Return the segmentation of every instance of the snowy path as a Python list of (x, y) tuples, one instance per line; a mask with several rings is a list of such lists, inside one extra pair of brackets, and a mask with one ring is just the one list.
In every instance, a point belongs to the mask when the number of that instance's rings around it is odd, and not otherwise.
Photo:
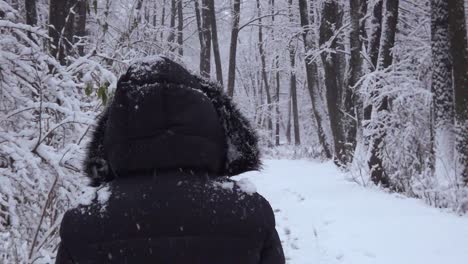
[(271, 203), (276, 215), (278, 231), (282, 240), (288, 263), (295, 264), (339, 263), (348, 264), (365, 264), (369, 263), (382, 264), (440, 264), (468, 264), (468, 217), (459, 217), (424, 205), (421, 201), (401, 197), (395, 194), (388, 194), (377, 190), (367, 189), (345, 180), (344, 176), (330, 163), (321, 164), (308, 161), (266, 160), (263, 173), (251, 173), (243, 174), (238, 178), (248, 178), (256, 185), (258, 192), (265, 196)]

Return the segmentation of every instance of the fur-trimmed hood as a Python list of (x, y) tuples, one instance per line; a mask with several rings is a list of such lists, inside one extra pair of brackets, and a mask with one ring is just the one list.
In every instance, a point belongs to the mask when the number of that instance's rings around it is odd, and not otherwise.
[[(126, 74), (121, 77), (118, 83), (115, 97), (99, 117), (90, 141), (84, 163), (84, 172), (91, 181), (91, 186), (96, 186), (122, 176), (114, 168), (126, 166), (127, 159), (134, 159), (134, 154), (127, 154), (133, 151), (141, 151), (141, 148), (154, 149), (160, 149), (152, 156), (163, 155), (164, 148), (170, 148), (174, 153), (170, 153), (174, 158), (186, 155), (197, 156), (200, 151), (208, 153), (205, 160), (199, 160), (200, 165), (208, 162), (208, 168), (217, 168), (212, 172), (218, 176), (233, 176), (245, 172), (259, 169), (261, 165), (260, 161), (257, 136), (249, 122), (241, 113), (232, 101), (223, 91), (222, 87), (216, 83), (190, 73), (180, 65), (165, 57), (158, 56), (137, 61), (130, 66)], [(145, 141), (137, 146), (130, 144), (123, 144), (116, 153), (115, 138), (121, 138), (116, 131), (135, 129), (131, 125), (140, 126), (138, 122), (125, 122), (126, 128), (114, 124), (123, 118), (116, 113), (133, 110), (131, 119), (138, 118), (138, 103), (133, 102), (121, 94), (134, 93), (128, 91), (138, 91), (139, 97), (151, 96), (164, 99), (153, 100), (150, 104), (150, 111), (158, 113), (160, 104), (167, 104), (167, 100), (175, 101), (181, 104), (178, 98), (188, 96), (192, 98), (181, 106), (198, 102), (189, 109), (179, 111), (188, 111), (191, 116), (183, 120), (198, 119), (203, 127), (203, 120), (210, 118), (211, 114), (206, 114), (210, 107), (214, 107), (218, 121), (212, 130), (201, 132), (205, 138), (202, 142), (210, 142), (208, 145), (204, 143), (184, 144), (175, 148), (171, 145), (151, 142)], [(154, 169), (192, 169), (196, 171), (204, 168), (198, 168), (196, 160), (185, 163), (183, 158), (177, 163), (172, 164), (172, 160), (166, 158), (154, 163)], [(151, 160), (143, 161), (139, 158), (129, 163), (129, 167), (138, 169), (141, 164), (147, 165)], [(222, 134), (222, 141), (217, 140), (216, 132), (218, 125)], [(188, 142), (180, 139), (175, 135), (173, 140), (175, 145), (179, 141)], [(218, 157), (221, 164), (210, 166)], [(143, 88), (152, 91), (149, 95), (144, 95)], [(209, 98), (210, 106), (206, 106), (204, 98)], [(197, 109), (205, 109), (203, 113), (196, 115)], [(158, 139), (158, 143), (171, 141)], [(160, 96), (161, 92), (169, 95), (165, 97)], [(163, 127), (167, 131), (171, 132), (171, 128)], [(142, 153), (142, 157), (148, 156), (148, 153)], [(146, 134), (153, 134), (157, 132), (150, 131)], [(196, 94), (200, 94), (203, 98), (199, 98)], [(124, 102), (118, 98), (125, 98)], [(177, 117), (178, 123), (181, 119)], [(203, 148), (209, 145), (208, 149)]]

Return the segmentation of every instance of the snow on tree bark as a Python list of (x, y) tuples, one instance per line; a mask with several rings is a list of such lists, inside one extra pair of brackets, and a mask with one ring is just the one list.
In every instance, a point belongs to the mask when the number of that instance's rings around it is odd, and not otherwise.
[[(307, 81), (307, 86), (311, 100), (312, 107), (315, 121), (317, 126), (317, 133), (319, 141), (324, 153), (326, 158), (331, 158), (332, 154), (323, 129), (323, 118), (318, 110), (320, 97), (319, 98), (319, 94), (318, 87), (314, 86), (317, 78), (317, 71), (315, 62), (312, 60), (311, 56), (306, 55), (305, 60), (306, 75)], [(310, 28), (308, 8), (306, 0), (298, 0), (299, 8), (301, 25), (302, 29), (302, 33), (304, 44), (304, 48), (306, 53), (312, 51), (314, 47), (314, 41), (312, 37), (312, 32)]]
[(206, 78), (210, 78), (211, 72), (211, 28), (210, 17), (209, 6), (210, 6), (209, 2), (214, 0), (201, 0), (201, 25), (202, 45), (200, 51), (200, 75)]
[[(370, 140), (370, 156), (368, 162), (369, 169), (371, 173), (371, 179), (376, 184), (381, 184), (386, 187), (390, 186), (389, 178), (384, 170), (383, 161), (385, 132), (389, 107), (388, 106), (388, 96), (380, 94), (382, 88), (380, 83), (374, 89), (372, 98), (373, 102), (372, 106), (373, 110), (371, 118), (376, 125)], [(382, 27), (379, 49), (379, 54), (377, 62), (377, 70), (381, 71), (391, 66), (393, 58), (392, 50), (395, 44), (395, 37), (398, 19), (398, 12), (399, 0), (384, 0), (382, 14), (383, 12)]]
[(460, 168), (457, 173), (463, 176), (464, 183), (468, 185), (468, 54), (465, 9), (463, 0), (454, 0), (448, 1), (450, 45), (451, 49), (450, 49), (453, 62), (453, 80), (455, 104), (456, 133), (457, 135), (456, 141), (457, 149), (457, 158), (460, 165), (458, 167)]
[(258, 47), (261, 63), (261, 74), (266, 94), (267, 102), (267, 106), (268, 112), (266, 117), (267, 121), (267, 125), (268, 137), (267, 142), (270, 147), (273, 145), (271, 141), (272, 137), (271, 135), (273, 131), (272, 114), (273, 107), (272, 106), (272, 102), (271, 89), (266, 69), (266, 57), (264, 48), (265, 44), (263, 37), (263, 26), (261, 16), (262, 16), (261, 11), (260, 0), (257, 0), (257, 15), (260, 19), (258, 21), (259, 25), (258, 32)]
[(450, 54), (449, 21), (448, 2), (443, 0), (431, 0), (431, 39), (432, 61), (433, 68), (432, 71), (432, 82), (431, 87), (433, 95), (434, 126), (435, 150), (435, 173), (437, 178), (441, 181), (445, 181), (444, 178), (452, 174), (454, 166), (454, 145), (455, 141), (454, 126), (454, 110), (452, 72), (452, 60)]
[(323, 3), (320, 30), (320, 43), (321, 47), (327, 46), (330, 52), (322, 52), (321, 54), (324, 70), (324, 74), (326, 90), (326, 94), (330, 124), (334, 145), (334, 150), (333, 154), (335, 163), (340, 166), (347, 163), (345, 153), (345, 146), (343, 128), (343, 115), (340, 109), (342, 109), (341, 98), (342, 90), (342, 83), (340, 80), (342, 77), (339, 67), (340, 61), (337, 49), (338, 49), (337, 38), (334, 37), (341, 14), (341, 7), (336, 0), (328, 0)]
[(360, 23), (364, 18), (366, 12), (367, 6), (366, 0), (350, 0), (349, 4), (350, 6), (350, 47), (349, 70), (349, 79), (348, 86), (344, 87), (345, 92), (344, 99), (344, 111), (347, 113), (344, 117), (345, 124), (344, 128), (346, 147), (345, 145), (346, 151), (345, 153), (347, 162), (351, 162), (355, 150), (357, 139), (357, 131), (361, 126), (362, 103), (358, 93), (360, 87), (355, 87), (362, 74), (362, 67), (363, 61), (361, 55), (361, 51), (365, 32), (365, 28), (363, 28), (364, 22)]

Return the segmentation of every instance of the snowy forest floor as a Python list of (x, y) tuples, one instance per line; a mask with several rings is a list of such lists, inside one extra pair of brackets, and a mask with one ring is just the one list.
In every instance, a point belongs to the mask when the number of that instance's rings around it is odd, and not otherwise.
[(301, 160), (265, 160), (263, 172), (252, 172), (238, 176), (239, 179), (247, 178), (256, 185), (257, 191), (270, 201), (276, 216), (276, 227), (281, 238), (288, 263), (295, 264), (312, 264), (323, 263), (358, 264), (376, 263), (380, 264), (435, 263), (466, 264), (468, 259), (468, 217), (462, 217), (427, 206), (421, 201), (383, 192), (382, 190), (365, 188), (351, 181), (330, 162), (324, 163)]

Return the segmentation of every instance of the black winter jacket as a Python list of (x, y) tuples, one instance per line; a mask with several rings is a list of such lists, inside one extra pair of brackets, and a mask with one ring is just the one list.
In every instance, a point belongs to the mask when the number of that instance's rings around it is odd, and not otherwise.
[(109, 199), (102, 199), (102, 194), (91, 203), (68, 211), (64, 216), (60, 230), (61, 242), (57, 255), (56, 264), (72, 263), (148, 263), (253, 264), (262, 263), (281, 264), (285, 262), (281, 244), (275, 228), (274, 214), (269, 204), (261, 195), (243, 189), (226, 177), (260, 168), (256, 136), (249, 124), (218, 86), (189, 73), (182, 67), (166, 58), (136, 62), (119, 81), (114, 99), (100, 119), (93, 135), (84, 165), (86, 174), (91, 179), (91, 185), (109, 189), (110, 195)]

